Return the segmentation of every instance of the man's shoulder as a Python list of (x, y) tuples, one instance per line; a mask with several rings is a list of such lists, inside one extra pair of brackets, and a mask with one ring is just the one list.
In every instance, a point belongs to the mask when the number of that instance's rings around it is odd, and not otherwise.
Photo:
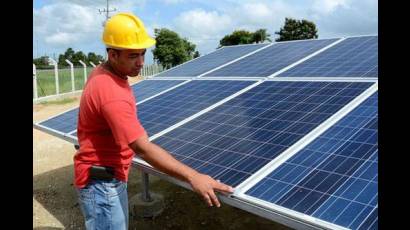
[(111, 75), (104, 73), (98, 73), (91, 76), (85, 88), (86, 93), (89, 97), (98, 98), (98, 101), (103, 104), (115, 100), (121, 100), (132, 101), (131, 100), (128, 90), (116, 81)]
[(91, 73), (87, 84), (94, 88), (97, 87), (96, 89), (109, 88), (113, 88), (111, 87), (115, 86), (115, 82), (110, 75), (104, 72), (99, 71), (92, 74)]

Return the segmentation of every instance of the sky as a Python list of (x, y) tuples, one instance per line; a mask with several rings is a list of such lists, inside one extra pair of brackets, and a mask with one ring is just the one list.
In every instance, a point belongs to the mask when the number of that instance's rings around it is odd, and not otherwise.
[[(299, 20), (305, 19), (314, 22), (317, 26), (319, 38), (328, 38), (374, 34), (378, 33), (378, 0), (207, 0), (109, 0), (110, 10), (116, 9), (110, 15), (120, 12), (131, 12), (138, 16), (144, 23), (149, 35), (154, 36), (154, 28), (169, 28), (196, 45), (197, 50), (203, 55), (214, 51), (219, 44), (220, 39), (238, 29), (244, 29), (252, 32), (261, 28), (266, 28), (273, 42), (276, 37), (275, 32), (280, 30), (284, 23), (286, 17), (293, 18)], [(107, 0), (33, 0), (33, 58), (45, 55), (57, 58), (59, 54), (64, 53), (67, 48), (71, 47), (75, 51), (92, 52), (105, 56), (105, 47), (101, 40), (105, 15), (98, 11), (106, 8)], [(146, 56), (146, 64), (153, 64), (153, 58), (150, 48)]]

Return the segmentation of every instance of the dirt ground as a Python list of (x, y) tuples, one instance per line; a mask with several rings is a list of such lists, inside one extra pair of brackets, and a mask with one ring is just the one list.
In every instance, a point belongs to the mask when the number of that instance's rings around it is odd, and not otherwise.
[[(83, 218), (77, 202), (75, 190), (73, 186), (73, 158), (75, 150), (72, 144), (33, 128), (33, 229), (42, 230), (73, 229), (84, 229)], [(282, 229), (290, 229), (284, 226), (222, 203), (222, 208), (208, 208), (195, 193), (150, 175), (150, 191), (164, 195), (165, 210), (156, 218), (130, 219), (130, 229), (148, 230), (157, 229)], [(79, 97), (75, 97), (74, 101), (58, 104), (41, 104), (33, 105), (33, 122), (37, 122), (79, 105)], [(133, 168), (130, 174), (128, 194), (130, 199), (136, 194), (141, 192), (141, 183), (140, 174), (137, 169)]]

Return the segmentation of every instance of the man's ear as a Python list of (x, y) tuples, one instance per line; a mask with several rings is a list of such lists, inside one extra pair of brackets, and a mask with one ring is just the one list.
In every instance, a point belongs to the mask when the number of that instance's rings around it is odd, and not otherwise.
[(113, 49), (109, 49), (108, 52), (108, 57), (113, 61), (117, 61), (119, 54), (119, 52)]

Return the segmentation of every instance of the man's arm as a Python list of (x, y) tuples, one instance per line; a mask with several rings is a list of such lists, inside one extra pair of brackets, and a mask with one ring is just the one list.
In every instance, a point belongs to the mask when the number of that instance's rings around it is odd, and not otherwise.
[(214, 190), (230, 193), (234, 191), (231, 187), (215, 180), (208, 175), (202, 174), (177, 160), (165, 150), (159, 146), (149, 141), (148, 137), (145, 133), (144, 135), (128, 145), (134, 152), (138, 153), (140, 157), (156, 168), (165, 173), (178, 178), (189, 183), (195, 192), (201, 195), (204, 200), (212, 207), (214, 203), (218, 207), (220, 207), (220, 203), (215, 194)]

